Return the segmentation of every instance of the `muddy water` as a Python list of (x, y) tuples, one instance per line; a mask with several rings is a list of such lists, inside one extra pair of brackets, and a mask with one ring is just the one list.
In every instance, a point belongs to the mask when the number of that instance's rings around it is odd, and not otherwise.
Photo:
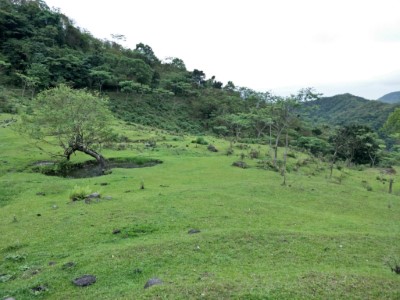
[(116, 160), (110, 159), (107, 163), (106, 168), (102, 167), (95, 161), (88, 161), (83, 163), (73, 164), (69, 164), (62, 166), (64, 167), (55, 168), (56, 164), (53, 162), (38, 162), (35, 166), (43, 167), (37, 170), (45, 175), (62, 177), (69, 178), (85, 178), (101, 176), (111, 173), (113, 168), (137, 168), (150, 167), (155, 166), (163, 162), (159, 160), (136, 161), (130, 160)]

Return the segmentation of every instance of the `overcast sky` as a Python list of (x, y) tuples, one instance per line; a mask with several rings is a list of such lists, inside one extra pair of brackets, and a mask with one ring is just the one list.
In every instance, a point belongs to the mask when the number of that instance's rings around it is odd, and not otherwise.
[(123, 45), (132, 49), (140, 42), (150, 45), (158, 58), (177, 57), (184, 61), (188, 70), (199, 69), (204, 71), (208, 78), (215, 75), (216, 79), (225, 83), (230, 80), (238, 86), (243, 86), (260, 91), (271, 91), (280, 95), (292, 93), (303, 87), (313, 87), (327, 96), (348, 92), (369, 99), (376, 99), (387, 93), (400, 90), (400, 0), (196, 0), (45, 0), (50, 7), (58, 8), (80, 27), (89, 31), (96, 37), (103, 39), (111, 39), (111, 34), (124, 34), (127, 39)]

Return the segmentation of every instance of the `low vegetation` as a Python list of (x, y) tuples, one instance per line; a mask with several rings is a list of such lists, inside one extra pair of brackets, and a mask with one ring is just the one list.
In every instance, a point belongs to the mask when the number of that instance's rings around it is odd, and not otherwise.
[(197, 69), (189, 72), (180, 58), (159, 61), (150, 46), (139, 43), (134, 50), (124, 48), (117, 43), (121, 36), (115, 34), (112, 41), (96, 39), (87, 32), (75, 27), (69, 17), (51, 9), (41, 0), (16, 1), (0, 0), (0, 299), (350, 299), (399, 299), (400, 223), (399, 150), (400, 110), (392, 105), (367, 103), (350, 95), (343, 95), (324, 102), (313, 88), (305, 88), (287, 97), (258, 92), (229, 82), (225, 84)]
[[(398, 235), (399, 230), (400, 196), (395, 183), (393, 194), (388, 193), (389, 179), (397, 180), (397, 174), (380, 168), (348, 168), (343, 164), (333, 170), (333, 177), (329, 178), (329, 164), (304, 153), (292, 151), (287, 162), (286, 186), (282, 186), (283, 179), (279, 171), (257, 167), (260, 161), (274, 162), (268, 145), (233, 144), (234, 154), (228, 156), (224, 153), (231, 147), (230, 141), (207, 136), (203, 138), (222, 151), (210, 152), (207, 145), (190, 143), (197, 138), (187, 135), (179, 137), (154, 129), (142, 129), (121, 123), (117, 129), (134, 143), (125, 150), (103, 149), (106, 157), (138, 157), (158, 159), (164, 162), (152, 168), (116, 169), (110, 174), (92, 178), (70, 179), (31, 173), (29, 166), (33, 162), (48, 160), (47, 153), (31, 148), (27, 140), (20, 137), (10, 128), (1, 128), (0, 141), (2, 158), (0, 184), (1, 199), (0, 222), (2, 237), (0, 251), (1, 297), (13, 296), (17, 299), (46, 298), (52, 299), (75, 298), (86, 299), (101, 298), (136, 299), (171, 298), (177, 299), (198, 298), (212, 299), (219, 298), (380, 298), (395, 299), (400, 296), (400, 279), (395, 262), (400, 259)], [(96, 276), (96, 282), (84, 288), (74, 285), (72, 281), (84, 275)], [(102, 197), (95, 201), (72, 201), (77, 198), (84, 199), (91, 193), (99, 193)], [(159, 278), (163, 283), (143, 289), (150, 278)], [(146, 147), (146, 140), (162, 140), (153, 148)], [(236, 168), (231, 165), (241, 160), (248, 168)], [(74, 160), (80, 162), (86, 159), (84, 155), (77, 154)], [(255, 147), (260, 153), (258, 158), (251, 157)], [(283, 160), (283, 151), (279, 151), (278, 166)], [(196, 229), (196, 234), (187, 234), (192, 229)]]

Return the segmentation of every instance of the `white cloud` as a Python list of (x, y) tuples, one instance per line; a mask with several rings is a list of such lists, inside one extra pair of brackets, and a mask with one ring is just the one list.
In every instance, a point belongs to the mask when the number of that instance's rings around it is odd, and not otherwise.
[[(75, 20), (79, 26), (87, 29), (99, 38), (109, 38), (112, 33), (124, 34), (127, 38), (126, 46), (134, 48), (137, 43), (142, 42), (151, 46), (159, 58), (171, 56), (182, 58), (189, 69), (197, 68), (203, 70), (209, 77), (215, 75), (217, 79), (226, 82), (231, 79), (235, 84), (261, 90), (292, 88), (308, 86), (322, 87), (337, 85), (337, 91), (341, 91), (343, 87), (347, 87), (349, 92), (369, 98), (377, 97), (383, 90), (378, 82), (383, 76), (400, 70), (400, 62), (398, 55), (400, 48), (400, 1), (396, 0), (301, 0), (220, 0), (216, 1), (160, 0), (135, 1), (121, 0), (107, 1), (47, 0), (48, 5), (58, 7), (68, 16)], [(360, 86), (360, 82), (376, 82), (374, 91), (369, 88), (352, 90), (352, 86)]]

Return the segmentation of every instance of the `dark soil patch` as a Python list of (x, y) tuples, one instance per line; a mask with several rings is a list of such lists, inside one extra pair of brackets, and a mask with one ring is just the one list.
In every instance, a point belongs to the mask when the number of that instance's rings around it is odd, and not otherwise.
[(75, 164), (68, 162), (57, 163), (53, 162), (38, 162), (33, 165), (33, 171), (36, 172), (42, 173), (49, 176), (55, 176), (67, 178), (85, 178), (101, 176), (110, 174), (112, 169), (117, 168), (138, 168), (155, 166), (161, 163), (163, 161), (139, 157), (140, 158), (112, 158), (108, 160), (106, 168), (103, 167), (94, 160), (86, 161), (82, 163), (75, 163)]

